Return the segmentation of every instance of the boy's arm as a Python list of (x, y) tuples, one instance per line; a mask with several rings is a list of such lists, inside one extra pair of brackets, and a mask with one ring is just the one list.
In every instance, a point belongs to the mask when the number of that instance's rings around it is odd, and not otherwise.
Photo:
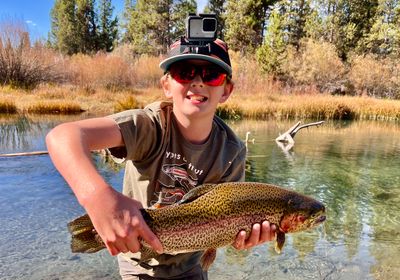
[(85, 208), (91, 219), (94, 226), (109, 250), (110, 254), (115, 255), (121, 252), (136, 252), (141, 249), (138, 237), (142, 238), (158, 252), (162, 253), (162, 246), (160, 242), (144, 221), (139, 210), (143, 206), (137, 201), (126, 197), (109, 186), (95, 168), (91, 158), (91, 151), (101, 149), (120, 146), (124, 145), (123, 139), (117, 124), (111, 118), (97, 118), (62, 124), (53, 129), (46, 137), (47, 148), (53, 163), (72, 189), (81, 205)]

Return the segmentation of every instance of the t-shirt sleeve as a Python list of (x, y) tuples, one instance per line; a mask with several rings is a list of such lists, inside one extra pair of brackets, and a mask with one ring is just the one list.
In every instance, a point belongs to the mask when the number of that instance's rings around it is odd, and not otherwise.
[(126, 111), (108, 116), (116, 122), (120, 129), (125, 145), (124, 147), (120, 147), (110, 148), (109, 150), (112, 156), (120, 162), (127, 160), (131, 160), (135, 162), (139, 162), (143, 160), (148, 159), (152, 156), (160, 145), (161, 144), (156, 142), (161, 138), (156, 136), (162, 132), (159, 124), (155, 119), (150, 116), (143, 110), (139, 109)]

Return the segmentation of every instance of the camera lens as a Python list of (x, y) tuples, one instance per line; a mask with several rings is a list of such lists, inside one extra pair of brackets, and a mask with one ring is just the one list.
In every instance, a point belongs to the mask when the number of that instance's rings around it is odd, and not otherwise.
[(206, 32), (215, 32), (216, 30), (216, 19), (212, 18), (204, 18), (203, 21), (203, 31)]

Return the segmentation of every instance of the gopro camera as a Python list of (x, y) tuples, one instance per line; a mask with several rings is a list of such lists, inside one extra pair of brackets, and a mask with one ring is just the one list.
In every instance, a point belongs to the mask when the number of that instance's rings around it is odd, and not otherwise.
[(200, 14), (198, 15), (190, 13), (187, 19), (187, 30), (186, 39), (190, 42), (196, 42), (200, 45), (204, 45), (209, 42), (215, 41), (217, 34), (217, 20), (215, 14)]

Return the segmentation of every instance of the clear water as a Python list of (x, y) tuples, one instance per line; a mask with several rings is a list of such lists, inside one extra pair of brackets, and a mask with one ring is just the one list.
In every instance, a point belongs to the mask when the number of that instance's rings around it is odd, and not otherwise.
[[(293, 125), (293, 122), (259, 121), (243, 121), (230, 124), (243, 139), (247, 131), (251, 132), (250, 138), (256, 141), (248, 143), (247, 180), (273, 183), (317, 198), (327, 206), (328, 216), (324, 226), (308, 232), (289, 235), (282, 253), (278, 256), (273, 250), (272, 243), (259, 246), (251, 250), (237, 251), (231, 248), (219, 249), (217, 259), (209, 273), (211, 279), (400, 279), (400, 156), (400, 127), (399, 123), (355, 122), (326, 123), (322, 126), (302, 130), (296, 135), (294, 148), (287, 152), (276, 144), (274, 139)], [(0, 279), (119, 279), (116, 261), (105, 251), (88, 255), (70, 253), (68, 233), (66, 229), (66, 223), (83, 212), (70, 189), (54, 168), (47, 155), (26, 157), (0, 158)], [(57, 124), (74, 118), (34, 117), (0, 117), (0, 153), (45, 150), (44, 135)], [(95, 160), (101, 172), (114, 187), (121, 189), (123, 172), (103, 163), (101, 157), (95, 156)]]

